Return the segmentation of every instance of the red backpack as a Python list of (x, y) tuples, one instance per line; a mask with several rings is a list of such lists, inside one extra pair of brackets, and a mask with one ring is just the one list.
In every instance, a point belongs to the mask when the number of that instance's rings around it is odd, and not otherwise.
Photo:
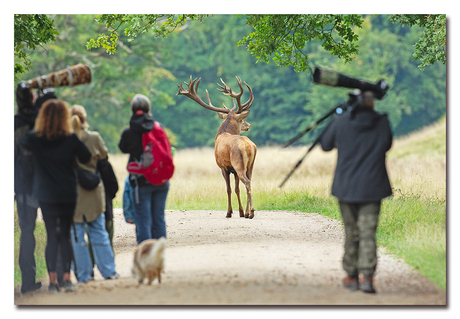
[(142, 137), (144, 151), (139, 162), (129, 162), (127, 168), (128, 172), (136, 174), (141, 174), (145, 177), (147, 181), (153, 185), (162, 185), (168, 182), (168, 180), (172, 177), (174, 170), (173, 157), (169, 140), (165, 132), (161, 127), (159, 123), (155, 121), (154, 124), (154, 128), (149, 132), (143, 134)]

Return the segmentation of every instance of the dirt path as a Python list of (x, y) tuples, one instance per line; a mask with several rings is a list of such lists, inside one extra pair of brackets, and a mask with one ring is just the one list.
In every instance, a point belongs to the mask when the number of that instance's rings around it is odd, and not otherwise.
[(78, 292), (48, 295), (46, 281), (40, 291), (27, 295), (20, 295), (15, 287), (15, 305), (22, 305), (445, 305), (447, 294), (419, 275), (403, 262), (379, 250), (379, 263), (375, 283), (378, 294), (371, 295), (360, 292), (353, 293), (341, 287), (341, 283), (344, 273), (341, 267), (341, 259), (343, 252), (343, 231), (340, 223), (317, 214), (309, 214), (280, 211), (257, 211), (253, 220), (236, 217), (227, 220), (224, 211), (166, 211), (168, 237), (167, 262), (163, 281), (160, 285), (139, 286), (131, 274), (132, 252), (136, 244), (133, 225), (125, 224), (121, 210), (117, 209), (115, 213), (115, 233), (116, 267), (122, 278), (115, 280), (104, 280), (96, 270), (96, 281), (78, 285)]

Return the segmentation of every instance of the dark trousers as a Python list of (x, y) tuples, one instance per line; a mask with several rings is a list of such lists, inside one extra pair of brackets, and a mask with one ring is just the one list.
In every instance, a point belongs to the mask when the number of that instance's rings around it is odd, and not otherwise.
[(22, 290), (26, 290), (30, 287), (35, 284), (36, 276), (36, 264), (34, 255), (35, 245), (35, 240), (34, 233), (36, 220), (37, 216), (38, 202), (29, 195), (25, 194), (17, 194), (15, 195), (17, 206), (17, 210), (20, 230), (21, 230), (20, 238), (19, 261), (19, 266), (21, 271), (22, 281)]
[(57, 265), (58, 249), (60, 250), (62, 261), (62, 271), (65, 273), (70, 272), (72, 256), (72, 248), (71, 244), (70, 231), (75, 211), (76, 203), (48, 203), (40, 202), (40, 204), (47, 233), (47, 244), (45, 250), (45, 256), (48, 272), (56, 272), (57, 270), (56, 263)]
[(360, 273), (366, 276), (373, 276), (377, 265), (377, 247), (375, 238), (379, 217), (381, 202), (359, 203), (351, 203), (339, 201), (340, 207), (345, 228), (345, 250), (342, 263), (343, 269), (347, 272), (348, 276), (355, 277)]

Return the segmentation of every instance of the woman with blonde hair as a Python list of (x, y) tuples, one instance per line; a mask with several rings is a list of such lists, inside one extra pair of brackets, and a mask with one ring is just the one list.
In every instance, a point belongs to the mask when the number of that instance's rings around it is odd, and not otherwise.
[(49, 292), (59, 292), (56, 268), (58, 245), (61, 249), (63, 269), (63, 279), (65, 291), (73, 291), (77, 289), (70, 279), (70, 271), (72, 256), (72, 250), (70, 238), (72, 220), (74, 215), (77, 199), (77, 181), (75, 167), (75, 157), (82, 163), (88, 162), (91, 158), (91, 153), (72, 130), (69, 119), (69, 112), (66, 102), (56, 99), (52, 99), (45, 102), (41, 108), (36, 119), (34, 129), (29, 132), (19, 141), (25, 148), (32, 152), (35, 157), (36, 170), (32, 188), (34, 196), (38, 199), (41, 209), (47, 234), (47, 243), (45, 251), (45, 256), (49, 279)]
[[(87, 282), (93, 277), (93, 264), (88, 246), (84, 236), (87, 227), (96, 265), (101, 275), (106, 279), (115, 279), (119, 277), (115, 269), (114, 254), (110, 242), (109, 235), (106, 229), (105, 216), (105, 192), (103, 183), (97, 170), (98, 161), (106, 159), (108, 155), (108, 150), (102, 138), (98, 132), (88, 130), (87, 115), (84, 107), (80, 105), (74, 105), (71, 109), (71, 121), (73, 129), (80, 137), (83, 143), (87, 146), (91, 153), (91, 157), (90, 161), (84, 164), (77, 160), (77, 167), (80, 177), (78, 188), (79, 197), (78, 198), (74, 220), (76, 236), (72, 236), (77, 275), (78, 282)], [(95, 177), (97, 182), (92, 185), (86, 185), (83, 181), (83, 174), (87, 176)]]

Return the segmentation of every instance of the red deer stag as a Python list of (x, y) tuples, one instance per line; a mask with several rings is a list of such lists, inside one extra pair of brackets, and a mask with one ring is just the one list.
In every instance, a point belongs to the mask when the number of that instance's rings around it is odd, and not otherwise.
[[(228, 198), (228, 209), (226, 217), (228, 218), (232, 217), (230, 173), (233, 173), (235, 178), (235, 190), (238, 200), (240, 217), (250, 218), (254, 218), (254, 211), (251, 194), (251, 180), (253, 167), (257, 149), (256, 145), (248, 138), (240, 135), (242, 131), (248, 131), (251, 125), (244, 120), (248, 115), (250, 111), (249, 109), (254, 101), (252, 90), (249, 85), (245, 83), (249, 90), (250, 96), (246, 103), (241, 104), (241, 97), (243, 93), (242, 83), (240, 78), (236, 77), (240, 88), (240, 92), (236, 93), (221, 80), (223, 85), (218, 84), (221, 88), (220, 92), (233, 98), (234, 107), (231, 109), (227, 108), (222, 101), (223, 108), (219, 108), (212, 105), (210, 100), (208, 91), (206, 89), (208, 104), (204, 103), (197, 93), (198, 88), (201, 78), (192, 81), (192, 76), (189, 83), (183, 82), (189, 87), (186, 91), (182, 86), (182, 82), (179, 86), (179, 92), (175, 95), (184, 95), (191, 99), (200, 105), (207, 109), (217, 112), (219, 117), (224, 120), (219, 129), (215, 139), (215, 157), (217, 165), (221, 168), (223, 176), (226, 182)], [(239, 181), (241, 180), (247, 189), (247, 201), (246, 210), (244, 213), (240, 198)], [(236, 111), (235, 99), (238, 107)]]

